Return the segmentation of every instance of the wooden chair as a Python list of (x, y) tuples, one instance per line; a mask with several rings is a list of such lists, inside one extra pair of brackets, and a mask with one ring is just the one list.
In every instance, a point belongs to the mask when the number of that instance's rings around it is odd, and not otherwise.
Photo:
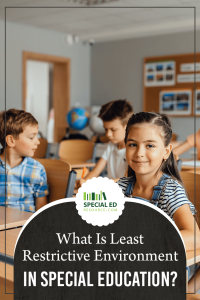
[(60, 159), (66, 161), (72, 165), (73, 164), (78, 164), (87, 162), (89, 160), (93, 160), (94, 158), (94, 151), (95, 145), (92, 141), (82, 140), (65, 140), (60, 143), (58, 154), (58, 155)]
[(46, 171), (47, 175), (47, 180), (49, 187), (49, 194), (48, 198), (49, 202), (50, 202), (61, 199), (71, 197), (73, 196), (73, 192), (76, 179), (76, 173), (75, 171), (71, 171), (71, 166), (66, 162), (60, 160), (52, 159), (37, 159), (44, 167)]
[(34, 159), (41, 158), (45, 158), (47, 150), (48, 145), (48, 141), (47, 140), (43, 138), (40, 138), (38, 139), (40, 143), (37, 148), (35, 152), (33, 157)]
[[(72, 168), (77, 174), (77, 178), (80, 179), (83, 171), (83, 167), (88, 167), (87, 171), (85, 175), (96, 165), (95, 161), (96, 151), (96, 146), (94, 142), (85, 140), (65, 140), (60, 143), (60, 144), (58, 152), (58, 156), (61, 160), (69, 162), (72, 167)], [(92, 161), (92, 163), (87, 163), (88, 159)]]
[[(183, 172), (180, 172), (182, 180), (189, 195), (191, 202), (194, 204), (197, 211), (197, 219), (198, 225), (200, 228), (200, 174), (196, 174), (194, 178), (194, 173), (190, 172), (186, 172), (182, 171)], [(196, 195), (196, 201), (194, 201), (195, 197)], [(195, 182), (195, 187), (194, 185)]]
[(178, 134), (172, 133), (172, 141), (176, 141), (178, 136), (176, 135)]
[(108, 137), (106, 135), (102, 136), (93, 135), (91, 139), (92, 141), (96, 143), (97, 140), (100, 139), (98, 140), (102, 143), (108, 143), (109, 141)]

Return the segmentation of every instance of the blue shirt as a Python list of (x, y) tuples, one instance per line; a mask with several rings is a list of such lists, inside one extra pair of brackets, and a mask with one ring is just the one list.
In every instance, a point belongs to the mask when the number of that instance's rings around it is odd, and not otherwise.
[(45, 170), (42, 164), (35, 160), (29, 157), (25, 157), (21, 163), (13, 168), (6, 164), (6, 187), (7, 191), (6, 196), (6, 202), (5, 199), (5, 162), (0, 159), (0, 206), (5, 206), (31, 212), (35, 212), (35, 203), (34, 198), (46, 196), (48, 193), (47, 179)]

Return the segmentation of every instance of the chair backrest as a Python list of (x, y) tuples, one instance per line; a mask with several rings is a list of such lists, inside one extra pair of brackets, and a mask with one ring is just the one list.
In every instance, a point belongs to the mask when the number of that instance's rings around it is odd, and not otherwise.
[(61, 142), (59, 148), (58, 155), (60, 159), (66, 161), (71, 164), (83, 163), (93, 158), (93, 154), (94, 146), (95, 145), (92, 141), (82, 140), (65, 140)]
[(69, 175), (71, 170), (71, 166), (66, 162), (60, 160), (52, 159), (37, 159), (44, 167), (46, 171), (47, 175), (47, 180), (49, 187), (49, 202), (55, 201), (56, 200), (65, 198), (68, 183)]
[(189, 195), (191, 202), (194, 204), (197, 211), (198, 217), (197, 217), (199, 228), (200, 226), (200, 174), (195, 174), (192, 172), (191, 172), (184, 171), (180, 172), (182, 180)]
[(93, 135), (91, 139), (92, 141), (96, 143), (98, 139), (98, 143), (108, 143), (109, 141), (108, 137), (106, 135), (102, 136)]
[(45, 158), (47, 149), (48, 143), (47, 139), (41, 138), (38, 139), (40, 143), (37, 148), (35, 152), (33, 157), (34, 159), (41, 158)]
[(175, 141), (176, 141), (178, 136), (176, 135), (178, 134), (172, 133), (172, 139), (170, 140)]

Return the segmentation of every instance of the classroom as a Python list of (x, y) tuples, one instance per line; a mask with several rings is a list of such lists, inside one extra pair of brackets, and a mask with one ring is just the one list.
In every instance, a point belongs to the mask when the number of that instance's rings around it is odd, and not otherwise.
[[(87, 166), (86, 172), (90, 172), (106, 148), (107, 144), (101, 143), (93, 145), (87, 158), (81, 158), (77, 159), (72, 155), (71, 161), (63, 167), (62, 160), (67, 160), (64, 153), (65, 148), (61, 154), (60, 142), (66, 134), (67, 124), (67, 114), (73, 109), (85, 109), (88, 119), (82, 130), (72, 129), (71, 134), (84, 135), (89, 140), (96, 141), (102, 134), (88, 126), (89, 118), (100, 113), (101, 106), (113, 100), (126, 99), (132, 106), (135, 114), (144, 111), (151, 111), (165, 113), (169, 115), (172, 125), (172, 132), (178, 145), (186, 141), (187, 137), (200, 129), (200, 78), (200, 42), (198, 38), (200, 31), (200, 3), (195, 0), (173, 0), (165, 1), (151, 0), (151, 4), (146, 0), (138, 2), (134, 0), (87, 1), (61, 0), (55, 2), (51, 0), (12, 0), (8, 2), (4, 0), (0, 4), (0, 112), (11, 109), (24, 110), (32, 113), (39, 123), (40, 138), (48, 139), (44, 153), (37, 157), (41, 163), (46, 158), (55, 158), (45, 167), (49, 185), (58, 185), (49, 195), (49, 201), (73, 196), (75, 180), (82, 178)], [(179, 169), (184, 183), (189, 182), (186, 187), (191, 198), (200, 193), (200, 188), (197, 183), (200, 178), (200, 159), (196, 148), (192, 146), (176, 157), (181, 165)], [(24, 221), (29, 217), (29, 212), (24, 212), (20, 216), (16, 215), (10, 225), (22, 226)], [(77, 178), (71, 177), (73, 187), (66, 186), (65, 178), (73, 168), (77, 173)], [(194, 295), (187, 295), (188, 299), (200, 299), (200, 290)], [(52, 112), (53, 111), (54, 128), (49, 129)], [(8, 290), (12, 290), (12, 281), (9, 276)], [(196, 58), (196, 77), (194, 77), (194, 62)], [(13, 299), (11, 295), (6, 295), (4, 299)], [(20, 229), (14, 229), (16, 238)], [(4, 277), (3, 269), (0, 273), (0, 279)], [(58, 166), (52, 166), (58, 158)], [(200, 210), (200, 198), (196, 204)], [(2, 222), (0, 230), (6, 230)], [(13, 245), (9, 251), (12, 257)], [(194, 169), (197, 173), (194, 180)], [(37, 84), (37, 92), (33, 84)], [(0, 231), (1, 239), (4, 233)], [(197, 256), (200, 261), (200, 251)], [(12, 275), (12, 270), (7, 273)], [(88, 197), (94, 197), (89, 193)], [(193, 256), (190, 261), (194, 262)], [(0, 212), (1, 218), (4, 214)], [(77, 144), (76, 148), (81, 147)]]

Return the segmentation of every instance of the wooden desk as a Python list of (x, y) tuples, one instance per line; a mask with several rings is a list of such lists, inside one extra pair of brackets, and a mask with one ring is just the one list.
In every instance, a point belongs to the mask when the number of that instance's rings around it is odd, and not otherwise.
[(190, 266), (194, 264), (195, 263), (200, 262), (200, 249), (197, 249), (196, 252), (196, 258), (193, 256), (195, 255), (194, 251), (187, 251), (186, 254), (186, 260), (187, 266)]
[[(186, 265), (187, 267), (192, 265), (198, 262), (200, 262), (200, 249), (197, 249), (195, 254), (194, 251), (187, 251), (186, 254)], [(187, 299), (200, 299), (200, 295), (198, 294), (188, 294), (187, 297)], [(186, 269), (186, 278), (188, 278), (188, 272)], [(186, 292), (188, 288), (188, 282), (186, 284)], [(188, 281), (188, 279), (186, 280)]]
[(200, 169), (194, 171), (194, 169), (189, 169), (191, 170), (184, 170), (191, 173), (200, 174)]
[(27, 220), (33, 215), (33, 213), (22, 211), (16, 209), (10, 208), (6, 208), (6, 228), (5, 225), (5, 207), (0, 206), (0, 230), (3, 230), (16, 227), (24, 225)]
[[(14, 282), (14, 267), (11, 265), (6, 264), (6, 279), (11, 282)], [(1, 278), (5, 279), (5, 264), (4, 262), (0, 262), (0, 280)], [(5, 286), (5, 280), (4, 282), (4, 288)], [(13, 292), (12, 290), (11, 292)], [(1, 300), (1, 296), (0, 298)]]
[[(21, 228), (16, 228), (18, 229), (5, 230), (0, 232), (0, 252), (5, 254), (5, 232), (6, 234), (6, 254), (13, 257), (14, 256), (14, 252), (15, 244)], [(3, 300), (10, 300), (14, 298), (14, 295), (6, 295), (5, 292), (5, 264), (4, 262), (0, 262), (0, 299)], [(13, 293), (14, 291), (14, 269), (12, 265), (6, 264), (6, 292), (9, 293)]]
[(9, 230), (4, 231), (6, 230), (0, 232), (0, 253), (4, 253), (5, 255), (5, 233), (6, 235), (6, 255), (8, 255), (14, 257), (14, 250), (16, 241), (19, 234), (21, 230), (21, 228), (17, 228)]
[(80, 163), (70, 164), (72, 169), (80, 169), (84, 167), (90, 168), (95, 166), (97, 164), (93, 162), (82, 162), (84, 163)]
[[(12, 294), (5, 294), (5, 263), (1, 262), (0, 263), (0, 299), (3, 300), (12, 300), (14, 299), (14, 295)], [(13, 266), (9, 265), (6, 265), (6, 293), (14, 293), (14, 270)]]
[[(184, 165), (186, 166), (182, 165), (185, 163), (183, 162), (189, 161), (194, 162), (194, 159), (182, 159), (182, 164), (181, 171), (195, 170), (194, 169), (194, 164), (189, 166), (190, 165)], [(200, 170), (200, 166), (197, 166), (197, 162), (196, 164), (196, 172), (198, 170), (199, 171)]]
[(95, 166), (96, 164), (97, 163), (89, 162), (85, 162), (81, 163), (81, 162), (79, 163), (71, 164), (71, 168), (75, 171), (76, 171), (77, 175), (76, 179), (81, 179), (83, 170), (84, 166), (85, 168), (86, 166), (87, 170), (85, 174), (85, 176), (89, 173), (89, 169), (87, 168), (91, 168)]
[(186, 298), (187, 300), (191, 300), (200, 299), (200, 294), (188, 294)]
[[(13, 257), (14, 255), (14, 250), (16, 241), (21, 229), (22, 228), (15, 228), (17, 229), (5, 230), (0, 232), (0, 252), (5, 254), (5, 232), (6, 234), (6, 254)], [(0, 298), (1, 300), (5, 299), (5, 300), (9, 299), (13, 299), (14, 295), (6, 295), (5, 292), (5, 264), (4, 262), (0, 262)], [(14, 286), (13, 288), (14, 280), (14, 269), (12, 265), (6, 264), (6, 292), (9, 293), (13, 293), (14, 291)]]

